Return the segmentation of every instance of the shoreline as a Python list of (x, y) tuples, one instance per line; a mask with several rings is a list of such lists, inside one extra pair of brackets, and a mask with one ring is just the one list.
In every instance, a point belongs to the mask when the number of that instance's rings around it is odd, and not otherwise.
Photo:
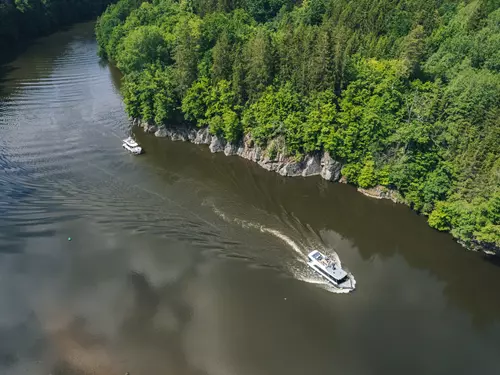
[[(208, 127), (199, 128), (182, 125), (169, 127), (153, 125), (138, 119), (130, 119), (133, 125), (141, 128), (145, 132), (160, 138), (168, 138), (173, 141), (181, 141), (207, 145), (212, 153), (222, 152), (227, 156), (238, 156), (256, 163), (266, 170), (275, 172), (286, 177), (298, 177), (321, 176), (324, 180), (332, 182), (349, 183), (341, 176), (342, 163), (333, 159), (327, 151), (305, 155), (301, 160), (297, 160), (292, 157), (285, 156), (282, 152), (276, 150), (276, 145), (272, 142), (265, 148), (256, 145), (247, 134), (238, 144), (231, 143), (218, 136), (210, 134)], [(388, 199), (395, 203), (405, 204), (398, 192), (381, 185), (366, 189), (355, 186), (358, 192), (370, 198), (377, 199)], [(489, 256), (500, 256), (500, 248), (475, 240), (469, 245), (452, 236), (455, 241), (467, 250), (479, 252)]]

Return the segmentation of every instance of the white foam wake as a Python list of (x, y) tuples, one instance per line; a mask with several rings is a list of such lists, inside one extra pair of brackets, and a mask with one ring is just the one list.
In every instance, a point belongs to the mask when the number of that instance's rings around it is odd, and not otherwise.
[(231, 223), (235, 223), (239, 224), (243, 228), (259, 230), (264, 233), (269, 233), (280, 239), (284, 242), (300, 256), (302, 261), (308, 259), (298, 244), (289, 237), (277, 230), (266, 227), (263, 225), (244, 220), (237, 218), (231, 218), (223, 212), (214, 206), (212, 206), (215, 213), (225, 221)]
[[(280, 239), (288, 245), (299, 256), (299, 260), (305, 265), (307, 261), (307, 257), (300, 245), (288, 236), (277, 230), (263, 226), (263, 225), (244, 220), (237, 218), (232, 218), (213, 205), (211, 205), (214, 211), (220, 218), (229, 223), (235, 223), (246, 229), (254, 229), (259, 230), (264, 233), (268, 233)], [(289, 270), (297, 280), (316, 285), (323, 289), (333, 293), (350, 293), (349, 289), (338, 288), (326, 281), (320, 276), (308, 267), (303, 267)], [(330, 249), (324, 249), (324, 246), (311, 243), (311, 248), (320, 248), (323, 252), (327, 253), (330, 258), (339, 265), (342, 265), (338, 254)], [(349, 272), (348, 273), (354, 290), (356, 283), (353, 275)]]

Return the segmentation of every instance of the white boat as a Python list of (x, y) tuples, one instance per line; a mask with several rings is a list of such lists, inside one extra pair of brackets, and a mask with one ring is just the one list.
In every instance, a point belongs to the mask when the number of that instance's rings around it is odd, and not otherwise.
[(355, 285), (350, 275), (337, 264), (319, 251), (315, 250), (308, 254), (309, 261), (308, 265), (331, 283), (340, 288), (354, 290)]
[(123, 140), (123, 144), (122, 146), (130, 152), (136, 155), (138, 155), (142, 153), (143, 151), (142, 149), (135, 140), (131, 137), (127, 138), (128, 139)]

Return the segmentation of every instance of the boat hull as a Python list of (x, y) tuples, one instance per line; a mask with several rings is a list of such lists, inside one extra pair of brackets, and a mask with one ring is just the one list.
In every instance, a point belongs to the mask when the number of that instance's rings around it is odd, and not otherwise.
[(348, 290), (354, 290), (354, 286), (350, 276), (348, 276), (346, 280), (340, 283), (334, 278), (330, 275), (313, 261), (308, 261), (308, 265), (331, 284), (338, 288)]
[(122, 147), (131, 153), (135, 155), (138, 155), (143, 153), (143, 152), (142, 148), (138, 146), (136, 147), (131, 147), (125, 143), (123, 143)]

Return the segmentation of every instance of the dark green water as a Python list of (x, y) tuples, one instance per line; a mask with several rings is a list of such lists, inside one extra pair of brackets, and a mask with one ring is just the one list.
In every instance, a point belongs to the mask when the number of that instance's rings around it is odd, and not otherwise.
[[(119, 93), (120, 73), (98, 60), (91, 24), (84, 24), (40, 40), (16, 60), (0, 69), (0, 355), (1, 375), (41, 374), (152, 375), (305, 375), (498, 374), (500, 345), (500, 264), (477, 254), (464, 251), (448, 236), (429, 229), (424, 220), (402, 206), (366, 198), (348, 186), (328, 183), (318, 178), (282, 178), (240, 158), (211, 154), (206, 146), (172, 142), (134, 131), (147, 153), (137, 158), (123, 152), (120, 140), (128, 135), (129, 127)], [(313, 247), (338, 256), (357, 279), (357, 290), (350, 294), (337, 294), (307, 269), (304, 258)]]

